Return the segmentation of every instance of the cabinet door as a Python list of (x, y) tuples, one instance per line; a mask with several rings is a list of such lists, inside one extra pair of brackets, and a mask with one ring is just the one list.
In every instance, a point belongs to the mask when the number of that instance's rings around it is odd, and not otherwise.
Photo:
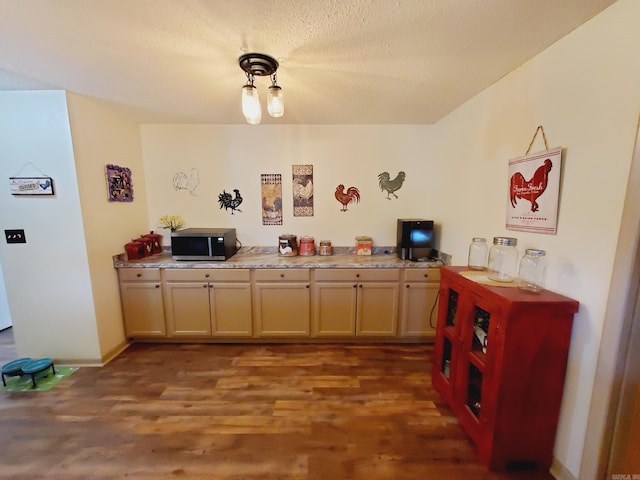
[(211, 331), (209, 291), (209, 284), (204, 282), (196, 283), (166, 282), (165, 287), (165, 296), (168, 332), (170, 336), (211, 336)]
[(339, 282), (316, 282), (314, 290), (314, 311), (315, 331), (318, 336), (355, 336), (355, 324), (357, 304), (357, 285), (355, 282), (351, 283)]
[(252, 320), (251, 287), (250, 283), (215, 283), (210, 290), (210, 304), (212, 323), (213, 336), (252, 336)]
[(441, 281), (439, 292), (437, 326), (432, 378), (433, 384), (449, 404), (454, 404), (454, 390), (456, 383), (457, 362), (460, 352), (459, 328), (464, 309), (464, 305), (460, 301), (463, 290), (461, 286), (451, 280), (447, 274)]
[(161, 336), (166, 335), (162, 291), (159, 280), (156, 282), (121, 282), (120, 287), (126, 337)]
[(437, 304), (439, 285), (438, 283), (426, 283), (405, 283), (402, 293), (402, 299), (401, 334), (405, 337), (435, 337), (437, 318)]
[(281, 336), (285, 337), (298, 336), (308, 336), (310, 332), (310, 287), (308, 283), (297, 282), (293, 283), (280, 282), (276, 283), (260, 282), (255, 284), (255, 295), (254, 302), (256, 317), (256, 332), (258, 336)]
[(358, 285), (358, 299), (356, 327), (356, 334), (360, 336), (391, 336), (396, 334), (397, 328), (399, 286), (397, 283), (377, 282), (363, 282)]

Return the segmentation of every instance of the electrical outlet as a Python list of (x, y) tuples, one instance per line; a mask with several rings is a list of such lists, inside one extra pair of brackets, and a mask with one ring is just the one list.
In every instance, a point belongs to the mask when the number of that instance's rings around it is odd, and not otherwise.
[(23, 229), (14, 229), (10, 230), (5, 230), (5, 236), (7, 244), (18, 243), (26, 243), (25, 233)]
[(451, 265), (452, 257), (451, 255), (440, 251), (438, 256), (441, 261), (445, 264), (443, 265)]

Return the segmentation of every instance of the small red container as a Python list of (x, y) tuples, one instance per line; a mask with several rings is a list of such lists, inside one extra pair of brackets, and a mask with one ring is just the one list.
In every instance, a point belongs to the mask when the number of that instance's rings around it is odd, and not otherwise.
[(140, 236), (136, 241), (143, 243), (144, 247), (144, 256), (148, 256), (152, 255), (153, 245), (153, 240), (145, 236)]
[(298, 254), (301, 256), (311, 256), (316, 255), (314, 238), (309, 236), (305, 236), (300, 239), (300, 242)]
[(162, 235), (154, 233), (152, 230), (150, 233), (143, 236), (143, 238), (149, 239), (152, 243), (151, 254), (158, 254), (162, 252)]
[(145, 244), (136, 240), (133, 240), (129, 243), (125, 244), (125, 250), (128, 260), (136, 260), (145, 257)]

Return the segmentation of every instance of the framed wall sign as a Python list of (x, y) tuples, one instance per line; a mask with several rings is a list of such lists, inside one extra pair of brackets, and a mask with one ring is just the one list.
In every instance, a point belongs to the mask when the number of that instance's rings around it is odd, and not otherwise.
[(133, 201), (133, 188), (131, 172), (129, 168), (108, 164), (106, 167), (106, 176), (108, 192), (108, 200), (115, 202), (129, 202)]
[(10, 177), (10, 189), (12, 195), (54, 195), (53, 179), (50, 177)]
[(561, 164), (561, 147), (509, 160), (509, 197), (507, 201), (507, 211), (506, 228), (510, 230), (528, 231), (549, 234), (556, 234)]

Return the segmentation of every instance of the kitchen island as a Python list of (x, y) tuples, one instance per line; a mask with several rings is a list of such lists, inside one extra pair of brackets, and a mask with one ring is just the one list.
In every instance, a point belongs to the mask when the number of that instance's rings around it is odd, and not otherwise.
[(415, 262), (399, 259), (390, 248), (368, 256), (360, 256), (345, 248), (329, 256), (279, 257), (275, 249), (248, 247), (241, 250), (226, 261), (175, 261), (168, 251), (138, 260), (127, 260), (124, 254), (113, 256), (114, 266), (118, 271), (126, 335), (133, 340), (156, 341), (241, 342), (325, 342), (330, 341), (403, 343), (408, 342), (432, 342), (435, 336), (435, 317), (441, 261)]

